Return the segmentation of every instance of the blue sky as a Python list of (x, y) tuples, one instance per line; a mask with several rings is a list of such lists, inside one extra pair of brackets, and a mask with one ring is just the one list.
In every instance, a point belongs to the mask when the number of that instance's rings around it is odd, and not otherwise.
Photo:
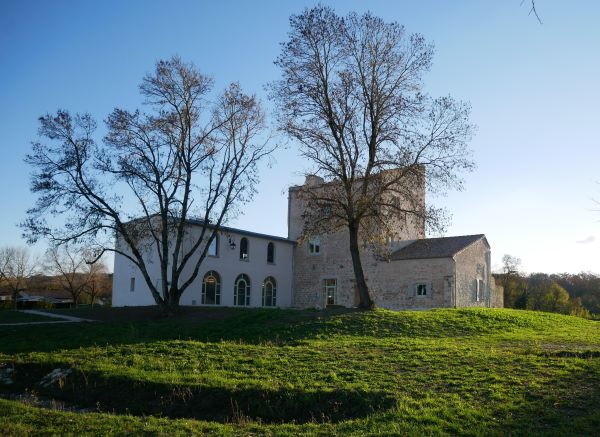
[[(471, 145), (478, 168), (466, 177), (465, 190), (431, 202), (447, 207), (454, 217), (446, 235), (485, 233), (493, 249), (492, 265), (498, 267), (505, 252), (522, 258), (525, 271), (561, 272), (600, 271), (600, 213), (593, 199), (600, 199), (600, 121), (598, 105), (600, 101), (600, 29), (597, 25), (600, 3), (592, 0), (573, 2), (538, 0), (536, 4), (544, 25), (540, 25), (520, 0), (488, 1), (323, 1), (341, 13), (370, 11), (388, 20), (403, 23), (409, 32), (420, 32), (437, 47), (433, 68), (425, 79), (427, 91), (434, 96), (449, 95), (472, 103), (472, 118), (479, 130)], [(263, 85), (279, 77), (273, 62), (279, 51), (279, 43), (286, 39), (288, 16), (316, 3), (309, 1), (229, 1), (215, 2), (187, 1), (5, 1), (0, 2), (0, 245), (23, 245), (17, 226), (34, 200), (28, 189), (29, 168), (22, 161), (37, 133), (37, 116), (63, 108), (76, 112), (89, 112), (102, 121), (115, 106), (133, 109), (141, 102), (136, 87), (157, 60), (178, 54), (215, 78), (217, 90), (237, 80), (246, 91), (258, 94), (269, 108)], [(309, 167), (292, 147), (277, 153), (274, 167), (264, 169), (258, 196), (231, 225), (259, 232), (286, 236), (287, 187), (302, 182), (299, 172)], [(33, 250), (41, 252), (45, 246), (39, 243)]]

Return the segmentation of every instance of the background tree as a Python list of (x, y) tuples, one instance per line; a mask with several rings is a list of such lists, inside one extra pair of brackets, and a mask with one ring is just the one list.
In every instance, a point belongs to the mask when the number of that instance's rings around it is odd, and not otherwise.
[(45, 257), (46, 271), (55, 276), (61, 289), (68, 292), (72, 299), (75, 306), (79, 304), (82, 296), (86, 288), (89, 279), (86, 273), (87, 263), (85, 250), (67, 245), (63, 245), (48, 249)]
[(97, 302), (99, 297), (104, 297), (112, 287), (111, 278), (108, 274), (108, 270), (105, 263), (100, 260), (93, 263), (86, 263), (84, 273), (86, 277), (84, 291), (84, 293), (92, 306)]
[(16, 309), (17, 305), (18, 292), (26, 290), (29, 279), (36, 273), (37, 265), (37, 260), (31, 256), (29, 250), (24, 247), (5, 247), (0, 250), (0, 280), (11, 292), (11, 298)]
[(504, 301), (505, 307), (514, 308), (525, 308), (527, 304), (527, 289), (525, 283), (522, 279), (520, 272), (521, 264), (521, 259), (515, 256), (505, 254), (502, 258), (502, 274), (500, 279), (504, 292)]
[[(212, 79), (200, 73), (196, 67), (176, 57), (157, 63), (154, 72), (144, 78), (139, 88), (149, 113), (116, 109), (106, 119), (108, 133), (100, 145), (94, 139), (96, 124), (89, 114), (71, 116), (66, 110), (41, 117), (39, 133), (46, 143), (36, 142), (26, 160), (33, 168), (31, 189), (37, 196), (36, 205), (28, 211), (23, 227), (30, 242), (44, 236), (54, 243), (94, 244), (98, 258), (106, 251), (113, 251), (125, 257), (138, 267), (156, 302), (169, 313), (178, 305), (180, 297), (193, 281), (221, 224), (236, 213), (236, 207), (251, 199), (258, 179), (257, 164), (274, 150), (267, 143), (255, 141), (265, 126), (264, 115), (257, 98), (243, 93), (238, 84), (232, 84), (211, 102), (209, 98), (213, 83)], [(157, 284), (149, 277), (145, 254), (151, 254), (160, 267), (161, 282)], [(197, 235), (187, 232), (189, 218), (197, 219), (200, 231)], [(62, 217), (66, 225), (53, 225), (47, 220), (48, 215)], [(188, 277), (181, 276), (184, 269), (192, 272)]]
[(441, 231), (445, 224), (443, 211), (431, 207), (423, 209), (423, 193), (417, 188), (423, 182), (431, 192), (445, 191), (449, 187), (461, 188), (460, 172), (474, 167), (466, 146), (474, 128), (469, 122), (469, 106), (447, 97), (432, 99), (422, 94), (422, 77), (432, 64), (433, 48), (419, 35), (408, 35), (399, 23), (387, 23), (371, 14), (339, 16), (329, 7), (319, 6), (291, 16), (289, 37), (275, 63), (281, 69), (282, 79), (270, 85), (271, 96), (277, 104), (280, 129), (299, 144), (301, 152), (313, 165), (309, 172), (323, 177), (329, 183), (316, 190), (306, 190), (302, 193), (306, 202), (305, 234), (331, 233), (345, 228), (349, 236), (349, 245), (361, 307), (366, 308), (373, 305), (365, 279), (359, 250), (362, 242), (380, 241), (393, 231), (389, 225), (404, 217), (420, 223), (425, 222), (431, 230)]

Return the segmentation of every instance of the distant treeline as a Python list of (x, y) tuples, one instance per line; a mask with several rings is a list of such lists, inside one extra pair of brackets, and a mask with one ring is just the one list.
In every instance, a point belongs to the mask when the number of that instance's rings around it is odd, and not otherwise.
[(527, 275), (512, 271), (507, 273), (495, 274), (496, 283), (504, 287), (504, 306), (508, 308), (514, 308), (547, 311), (576, 315), (584, 317), (600, 316), (600, 276), (592, 273), (567, 274), (569, 273), (557, 274), (534, 273)]
[[(72, 293), (66, 288), (62, 277), (58, 275), (57, 276), (39, 274), (28, 277), (21, 290), (32, 296), (42, 296), (60, 298), (73, 298)], [(112, 273), (101, 273), (97, 274), (93, 281), (94, 287), (89, 287), (90, 281), (85, 274), (76, 273), (72, 275), (72, 282), (79, 284), (86, 283), (87, 287), (81, 287), (82, 292), (78, 298), (78, 303), (88, 304), (101, 299), (104, 301), (110, 301), (112, 294)], [(0, 295), (10, 293), (11, 289), (7, 281), (0, 281)]]

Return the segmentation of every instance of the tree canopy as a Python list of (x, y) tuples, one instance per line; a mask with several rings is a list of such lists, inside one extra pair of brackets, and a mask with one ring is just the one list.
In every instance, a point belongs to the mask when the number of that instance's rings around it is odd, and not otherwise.
[(311, 166), (308, 173), (323, 177), (327, 184), (316, 190), (310, 189), (303, 192), (307, 207), (305, 230), (307, 234), (327, 233), (347, 229), (355, 276), (360, 298), (360, 306), (365, 308), (373, 305), (364, 275), (359, 247), (361, 241), (375, 241), (393, 233), (399, 221), (416, 221), (438, 231), (444, 228), (444, 211), (424, 205), (423, 192), (418, 188), (424, 184), (430, 192), (443, 192), (449, 188), (461, 188), (461, 173), (474, 167), (467, 144), (475, 127), (469, 121), (470, 106), (450, 97), (432, 98), (423, 93), (423, 75), (430, 69), (434, 48), (419, 34), (408, 35), (401, 24), (386, 21), (371, 14), (339, 16), (330, 7), (318, 6), (291, 16), (288, 38), (281, 46), (281, 53), (275, 62), (281, 72), (281, 79), (270, 85), (271, 97), (277, 105), (278, 127), (296, 143)]
[[(193, 281), (220, 226), (234, 215), (237, 207), (252, 198), (258, 178), (257, 165), (275, 149), (260, 138), (266, 127), (263, 109), (255, 96), (245, 94), (237, 83), (233, 83), (216, 96), (212, 93), (213, 79), (201, 73), (196, 66), (175, 57), (157, 62), (154, 71), (144, 77), (139, 88), (147, 111), (116, 108), (106, 119), (107, 134), (100, 143), (95, 138), (97, 123), (90, 114), (72, 114), (65, 110), (40, 117), (40, 141), (33, 143), (33, 150), (25, 160), (32, 167), (31, 189), (37, 198), (23, 225), (26, 237), (31, 241), (47, 237), (52, 244), (85, 243), (95, 245), (98, 258), (104, 251), (113, 251), (128, 259), (139, 268), (156, 302), (166, 309), (177, 306), (181, 295)], [(148, 253), (158, 260), (162, 278), (159, 285), (148, 274)], [(200, 224), (200, 232), (192, 235), (186, 227), (190, 218)], [(61, 221), (51, 221), (48, 217), (60, 217)], [(183, 277), (184, 268), (193, 273)]]

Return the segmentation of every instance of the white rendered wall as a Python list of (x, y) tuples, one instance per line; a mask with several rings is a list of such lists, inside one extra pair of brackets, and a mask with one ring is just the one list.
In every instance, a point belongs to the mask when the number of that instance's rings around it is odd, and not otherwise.
[[(250, 278), (251, 285), (250, 298), (250, 307), (262, 307), (262, 283), (266, 277), (271, 276), (276, 279), (277, 295), (276, 303), (278, 307), (290, 307), (292, 303), (293, 246), (292, 242), (270, 239), (266, 236), (247, 235), (230, 230), (219, 234), (218, 256), (207, 256), (201, 266), (197, 277), (181, 297), (180, 305), (201, 305), (202, 280), (206, 272), (214, 269), (221, 277), (221, 306), (234, 306), (234, 284), (238, 275), (245, 274)], [(115, 260), (113, 282), (113, 306), (135, 306), (154, 305), (155, 302), (141, 273), (134, 264), (122, 255), (115, 254)], [(155, 252), (155, 248), (151, 248), (153, 252), (145, 257), (149, 274), (155, 285), (160, 279), (160, 269)], [(247, 260), (240, 260), (239, 255), (240, 239), (246, 237), (249, 243), (249, 256)], [(267, 244), (272, 241), (275, 246), (275, 254), (274, 263), (267, 263)], [(193, 269), (191, 263), (184, 271), (180, 284), (189, 278)], [(200, 232), (199, 226), (190, 226), (191, 237)], [(130, 279), (135, 277), (135, 290), (130, 292)], [(234, 250), (230, 248), (229, 237), (237, 244)], [(184, 250), (188, 248), (192, 238), (189, 238), (184, 245)]]

